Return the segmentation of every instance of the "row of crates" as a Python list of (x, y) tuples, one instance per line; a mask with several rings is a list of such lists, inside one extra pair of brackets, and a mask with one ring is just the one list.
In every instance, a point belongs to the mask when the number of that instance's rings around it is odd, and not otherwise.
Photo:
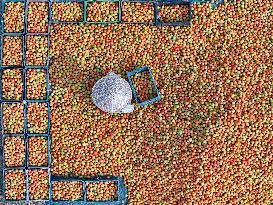
[[(47, 62), (42, 66), (32, 65), (27, 65), (26, 59), (27, 45), (27, 41), (26, 39), (29, 34), (26, 29), (27, 25), (26, 18), (24, 17), (24, 32), (5, 32), (4, 17), (5, 5), (9, 2), (22, 2), (24, 5), (24, 11), (27, 4), (27, 1), (1, 1), (1, 26), (0, 67), (1, 70), (0, 75), (0, 92), (1, 114), (1, 148), (2, 160), (1, 162), (2, 168), (1, 174), (3, 202), (30, 201), (29, 190), (29, 174), (27, 173), (37, 170), (45, 170), (49, 181), (51, 180), (51, 174), (50, 170), (51, 156), (50, 149), (51, 151), (50, 124), (50, 119), (49, 86), (50, 88), (49, 79), (49, 71), (48, 73), (49, 66)], [(28, 128), (29, 123), (27, 118), (28, 108), (30, 103), (44, 103), (47, 107), (47, 130), (43, 133), (31, 133)], [(27, 73), (31, 68), (36, 70), (41, 69), (46, 72), (46, 93), (44, 98), (40, 99), (27, 99)], [(31, 137), (40, 138), (45, 138), (47, 143), (47, 153), (45, 153), (47, 162), (39, 166), (31, 164), (29, 160), (29, 140)], [(19, 71), (21, 75), (22, 92), (19, 99), (6, 98), (6, 93), (4, 91), (3, 77), (5, 72)], [(9, 119), (4, 119), (5, 112), (10, 112), (10, 110), (5, 111), (4, 108), (13, 105), (23, 107), (23, 118), (19, 119), (23, 121), (23, 129), (21, 129), (20, 133), (12, 133), (15, 132), (7, 129), (6, 125), (9, 124)], [(5, 40), (19, 39), (21, 56), (20, 63), (15, 64), (3, 62), (4, 56), (4, 52), (10, 50), (11, 48), (5, 46)], [(24, 196), (17, 200), (8, 194), (12, 191), (8, 181), (13, 179), (7, 179), (14, 175), (23, 177), (17, 182), (23, 184)], [(7, 145), (9, 140), (11, 142), (18, 140), (17, 149), (23, 147), (24, 152), (19, 154), (25, 156), (21, 158), (25, 161), (19, 160), (17, 164), (12, 161), (8, 163), (9, 154), (13, 154), (12, 151), (7, 152), (8, 147)], [(47, 37), (47, 45), (49, 49), (50, 44), (49, 37), (50, 30), (49, 26), (47, 32), (43, 34), (32, 34), (38, 36), (42, 35)], [(15, 187), (18, 187), (18, 193), (19, 191), (19, 184), (15, 184)], [(44, 201), (44, 199), (37, 199), (37, 201)], [(12, 113), (8, 113), (13, 117)], [(47, 51), (47, 58), (49, 53)]]
[[(191, 9), (192, 4), (191, 0), (164, 1), (136, 0), (100, 0), (96, 1), (84, 0), (52, 0), (49, 7), (49, 0), (33, 0), (26, 2), (23, 0), (3, 0), (2, 3), (2, 10), (5, 11), (5, 3), (12, 2), (21, 2), (25, 4), (25, 14), (28, 13), (28, 3), (35, 2), (43, 2), (48, 3), (48, 17), (52, 19), (51, 24), (56, 24), (60, 23), (67, 24), (78, 24), (82, 23), (87, 24), (110, 24), (114, 23), (137, 24), (149, 24), (159, 26), (189, 26), (192, 18), (192, 7)], [(147, 22), (143, 21), (138, 22), (132, 21), (125, 21), (123, 18), (124, 11), (123, 6), (124, 3), (137, 3), (144, 4), (149, 4), (153, 9), (153, 19)], [(91, 7), (93, 2), (105, 2), (114, 3), (117, 5), (116, 9), (117, 11), (115, 20), (111, 21), (92, 21), (88, 20), (88, 16), (87, 9), (90, 4)], [(52, 4), (65, 3), (70, 3), (75, 2), (81, 4), (82, 14), (82, 18), (74, 21), (69, 21), (55, 20), (52, 14)], [(187, 6), (188, 12), (186, 20), (177, 21), (169, 22), (163, 22), (159, 13), (160, 7), (165, 6), (173, 6), (175, 5), (182, 5)], [(4, 28), (5, 27), (4, 22), (2, 22), (3, 26), (2, 34), (6, 32)], [(24, 20), (24, 24), (27, 25), (27, 19), (26, 14)], [(26, 33), (26, 26), (24, 31), (18, 33)]]
[[(65, 24), (110, 24), (114, 23), (135, 24), (149, 24), (157, 26), (189, 26), (193, 16), (192, 11), (192, 3), (210, 2), (210, 0), (148, 0), (96, 0), (98, 1), (90, 0), (51, 0), (53, 1), (45, 0), (33, 0), (25, 2), (24, 0), (2, 0), (2, 11), (5, 11), (5, 4), (9, 2), (20, 2), (25, 4), (25, 10), (24, 14), (28, 13), (28, 4), (34, 2), (43, 2), (48, 4), (48, 16), (51, 20), (51, 24), (56, 24), (60, 23)], [(102, 2), (107, 3), (115, 3), (116, 7), (116, 17), (112, 20), (103, 21), (89, 20), (88, 17), (88, 6), (92, 7), (92, 3), (96, 3)], [(128, 21), (124, 19), (124, 13), (125, 11), (123, 5), (126, 3), (131, 3), (133, 8), (133, 3), (143, 4), (143, 7), (148, 4), (152, 8), (153, 18), (148, 21)], [(54, 4), (58, 4), (59, 3), (63, 4), (68, 3), (77, 3), (80, 5), (82, 14), (80, 19), (70, 20), (63, 20), (54, 18), (52, 9)], [(188, 11), (185, 18), (179, 20), (177, 19), (167, 22), (163, 20), (160, 11), (161, 6), (168, 7), (176, 6), (178, 5), (182, 5), (186, 7)], [(217, 5), (224, 2), (224, 0), (216, 0), (212, 5), (213, 8), (217, 7)], [(24, 24), (27, 25), (27, 15), (24, 15)], [(3, 26), (2, 34), (6, 32), (4, 28), (5, 27), (4, 22), (2, 22)], [(26, 26), (24, 30), (17, 33), (26, 33)]]
[[(79, 204), (102, 205), (116, 205), (127, 204), (127, 190), (121, 177), (106, 176), (102, 177), (86, 178), (68, 178), (57, 176), (52, 176), (50, 168), (37, 168), (26, 168), (28, 169), (20, 168), (6, 168), (2, 171), (4, 176), (12, 176), (16, 175), (16, 180), (20, 179), (20, 181), (14, 181), (12, 186), (16, 185), (21, 188), (20, 193), (20, 202), (43, 202), (49, 205), (54, 204), (58, 205), (63, 204)], [(109, 182), (114, 184), (115, 188), (113, 191), (116, 192), (114, 199), (98, 199), (94, 196), (95, 192), (90, 187), (90, 185), (100, 184)], [(18, 200), (8, 199), (6, 198), (12, 196), (10, 191), (8, 195), (9, 188), (15, 188), (6, 184), (10, 184), (10, 182), (3, 181), (3, 188), (4, 198), (4, 202), (18, 202)], [(68, 197), (61, 194), (63, 196), (62, 200), (56, 191), (57, 190), (65, 191), (66, 194), (70, 193), (73, 200), (69, 200)], [(65, 187), (64, 184), (69, 185), (68, 187)], [(38, 192), (38, 195), (32, 192)], [(35, 173), (36, 177), (33, 177)], [(42, 186), (42, 188), (36, 185)], [(91, 195), (94, 198), (90, 198)]]
[[(5, 1), (1, 1), (1, 25), (0, 30), (1, 34), (0, 45), (0, 82), (1, 124), (1, 169), (2, 167), (1, 176), (1, 189), (4, 202), (14, 201), (8, 195), (10, 187), (7, 187), (6, 179), (9, 175), (17, 172), (19, 177), (21, 172), (25, 178), (21, 183), (25, 183), (25, 198), (17, 201), (29, 201), (29, 188), (28, 171), (33, 170), (46, 170), (49, 181), (51, 177), (50, 171), (51, 156), (50, 151), (51, 147), (50, 128), (50, 107), (49, 98), (50, 90), (49, 75), (48, 68), (49, 70), (48, 59), (43, 66), (31, 65), (27, 65), (26, 58), (27, 47), (26, 44), (26, 39), (28, 34), (26, 30), (27, 23), (24, 21), (24, 31), (11, 33), (9, 32), (5, 32), (4, 17), (5, 4), (9, 2), (23, 2), (21, 1)], [(28, 128), (29, 123), (27, 117), (28, 109), (30, 103), (42, 103), (46, 105), (47, 115), (47, 128), (44, 133), (31, 133)], [(45, 77), (46, 91), (44, 98), (40, 99), (27, 99), (27, 73), (29, 69), (42, 70), (46, 73)], [(47, 142), (47, 151), (46, 155), (47, 162), (41, 166), (31, 165), (29, 161), (28, 139), (31, 137), (46, 138)], [(7, 99), (3, 90), (3, 74), (12, 70), (17, 71), (21, 74), (21, 79), (22, 91), (20, 99)], [(23, 115), (21, 119), (23, 122), (23, 128), (20, 133), (13, 133), (12, 131), (8, 131), (6, 126), (8, 119), (4, 119), (4, 107), (13, 105), (20, 105), (24, 107), (22, 109)], [(3, 46), (6, 39), (20, 39), (21, 49), (22, 56), (21, 54), (20, 64), (13, 65), (11, 64), (6, 64), (3, 62), (4, 54), (4, 49), (11, 49)], [(20, 139), (24, 148), (24, 152), (19, 154), (24, 155), (24, 161), (20, 164), (11, 165), (7, 163), (8, 155), (6, 151), (6, 145), (8, 140), (12, 140)], [(32, 34), (35, 35), (40, 35), (47, 36), (47, 46), (50, 47), (49, 35), (50, 31), (48, 27), (47, 33), (41, 34)], [(24, 5), (28, 5), (26, 1), (23, 1)], [(12, 117), (12, 113), (8, 113), (10, 114)], [(22, 146), (17, 145), (18, 147)], [(10, 112), (10, 110), (6, 111)]]

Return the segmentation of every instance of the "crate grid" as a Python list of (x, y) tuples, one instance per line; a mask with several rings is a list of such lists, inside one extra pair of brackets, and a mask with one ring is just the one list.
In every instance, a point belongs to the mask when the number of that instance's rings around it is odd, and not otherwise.
[[(28, 2), (45, 2), (50, 3), (50, 1), (46, 1), (40, 0), (37, 1), (33, 0), (29, 1), (21, 0), (3, 0), (1, 3), (1, 44), (0, 48), (1, 54), (0, 62), (1, 70), (0, 95), (1, 111), (3, 108), (3, 104), (8, 103), (18, 103), (23, 104), (24, 129), (23, 134), (14, 133), (10, 134), (4, 133), (3, 120), (3, 112), (1, 112), (1, 134), (1, 139), (5, 139), (5, 137), (10, 136), (24, 136), (25, 156), (24, 167), (7, 167), (5, 166), (3, 141), (2, 143), (1, 150), (3, 160), (2, 161), (2, 165), (3, 169), (2, 174), (3, 183), (1, 187), (2, 187), (4, 197), (4, 201), (11, 201), (5, 198), (5, 170), (15, 170), (20, 169), (24, 170), (26, 179), (26, 200), (19, 200), (20, 201), (30, 201), (29, 194), (29, 185), (28, 170), (35, 169), (46, 169), (50, 180), (51, 174), (50, 169), (51, 155), (50, 157), (51, 149), (50, 151), (51, 146), (50, 131), (50, 119), (49, 88), (49, 74), (48, 70), (50, 38), (49, 40), (50, 26), (48, 22), (48, 29), (47, 33), (32, 33), (28, 32), (27, 27), (28, 21), (27, 16), (28, 12)], [(18, 68), (22, 70), (23, 74), (22, 77), (23, 91), (21, 100), (6, 100), (2, 98), (3, 94), (2, 83), (2, 71), (5, 69), (18, 69)], [(47, 43), (48, 50), (47, 54), (46, 65), (42, 66), (27, 66), (26, 58), (27, 40), (27, 36), (48, 36)], [(24, 33), (6, 33), (5, 31), (3, 15), (4, 11), (4, 5), (8, 2), (24, 2)], [(38, 133), (28, 133), (28, 124), (27, 115), (28, 103), (46, 103), (47, 107), (48, 125), (46, 133), (42, 134)], [(9, 66), (11, 65), (4, 66), (2, 65), (3, 53), (3, 40), (4, 36), (18, 36), (22, 37), (22, 53), (23, 53), (21, 66)], [(46, 70), (46, 99), (27, 99), (27, 69), (42, 69)], [(33, 136), (39, 137), (40, 136), (46, 137), (48, 142), (47, 147), (48, 160), (47, 166), (29, 166), (28, 151), (28, 137)], [(47, 200), (33, 200), (36, 201), (49, 201)], [(18, 202), (18, 200), (14, 200), (14, 202)]]

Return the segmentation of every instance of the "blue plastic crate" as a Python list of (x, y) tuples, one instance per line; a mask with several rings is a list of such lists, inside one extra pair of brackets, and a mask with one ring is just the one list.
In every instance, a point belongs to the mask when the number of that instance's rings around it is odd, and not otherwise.
[[(77, 24), (84, 23), (84, 20), (87, 18), (86, 13), (86, 3), (83, 3), (87, 0), (51, 0), (50, 11), (50, 24)], [(82, 21), (65, 21), (53, 20), (52, 3), (71, 3), (74, 2), (81, 3), (82, 5), (83, 18)]]
[[(26, 152), (27, 157), (26, 166), (27, 168), (36, 169), (49, 169), (50, 167), (50, 159), (49, 157), (51, 153), (50, 151), (50, 147), (51, 141), (50, 143), (49, 135), (43, 134), (28, 134), (27, 137), (26, 144), (27, 148), (26, 146), (27, 154)], [(34, 165), (30, 165), (28, 156), (29, 150), (29, 141), (28, 141), (30, 137), (41, 138), (46, 138), (47, 142), (47, 164), (42, 166)]]
[[(27, 155), (27, 167), (25, 168), (40, 169), (50, 169), (51, 159), (51, 140), (50, 135), (44, 134), (28, 134), (26, 135), (27, 140), (26, 141), (27, 145), (26, 149), (27, 149), (26, 151)], [(29, 164), (28, 153), (28, 141), (29, 137), (46, 137), (47, 139), (47, 164), (46, 166), (30, 165)], [(50, 172), (49, 173), (50, 175)]]
[(26, 148), (25, 151), (25, 158), (23, 163), (22, 166), (7, 166), (5, 162), (5, 145), (4, 147), (5, 143), (6, 137), (22, 137), (24, 144), (25, 148), (26, 146), (26, 142), (24, 138), (24, 134), (16, 134), (16, 136), (12, 136), (8, 135), (2, 137), (3, 143), (2, 150), (3, 148), (2, 154), (3, 152), (3, 168), (6, 169), (19, 169), (17, 168), (21, 169), (19, 168), (24, 169), (26, 166), (27, 162), (26, 153)]
[[(144, 106), (152, 103), (161, 99), (160, 94), (157, 87), (151, 71), (150, 67), (146, 66), (142, 67), (141, 67), (129, 72), (127, 72), (127, 76), (135, 99), (138, 105), (139, 104), (140, 106)], [(157, 96), (151, 99), (149, 99), (143, 102), (140, 101), (137, 93), (136, 92), (135, 88), (132, 81), (131, 77), (136, 74), (139, 73), (143, 72), (144, 71), (149, 71), (150, 76), (155, 89), (157, 94)]]
[(26, 28), (25, 23), (26, 17), (25, 13), (26, 13), (25, 7), (26, 9), (26, 1), (24, 0), (2, 0), (1, 3), (1, 14), (3, 14), (4, 14), (5, 8), (5, 3), (12, 2), (20, 2), (24, 3), (24, 28), (22, 32), (5, 32), (5, 30), (4, 17), (1, 15), (2, 17), (1, 29), (1, 33), (8, 35), (16, 34), (18, 35), (22, 34), (21, 35), (25, 33), (26, 32)]
[(22, 133), (6, 133), (5, 132), (5, 131), (3, 119), (3, 105), (6, 104), (17, 104), (15, 103), (21, 104), (21, 102), (13, 101), (10, 101), (6, 102), (1, 102), (1, 113), (0, 111), (1, 118), (1, 128), (2, 132), (1, 135), (4, 136), (6, 134), (6, 135), (10, 135), (14, 134), (19, 135), (25, 134), (24, 130)]
[[(25, 36), (21, 34), (13, 33), (11, 33), (7, 35), (6, 34), (2, 34), (1, 37), (1, 43), (0, 41), (1, 48), (0, 65), (1, 69), (4, 68), (12, 68), (19, 67), (19, 68), (23, 66), (24, 66), (24, 62), (25, 58), (24, 48)], [(5, 65), (1, 64), (3, 63), (3, 53), (4, 47), (3, 45), (5, 36), (6, 37), (21, 37), (22, 39), (22, 56), (21, 63), (22, 61), (21, 65)]]
[[(121, 10), (121, 1), (119, 0), (85, 0), (84, 3), (84, 19), (83, 23), (92, 24), (104, 24), (102, 25), (109, 24), (120, 23), (121, 21), (121, 14), (120, 16)], [(95, 2), (107, 2), (118, 3), (117, 11), (117, 16), (116, 21), (88, 21), (87, 19), (88, 15), (87, 17), (87, 12), (88, 4), (91, 4)]]
[[(27, 171), (27, 201), (36, 202), (48, 202), (50, 199), (50, 184), (51, 176), (50, 169), (48, 168), (41, 168), (37, 167), (39, 168), (29, 168)], [(48, 195), (48, 199), (38, 199), (32, 200), (30, 199), (29, 186), (30, 182), (28, 174), (29, 169), (30, 170), (47, 170), (48, 174), (48, 179), (49, 185), (48, 192), (49, 190)]]
[(3, 88), (2, 77), (4, 70), (9, 70), (13, 69), (16, 70), (20, 70), (22, 75), (22, 87), (23, 85), (23, 68), (13, 67), (9, 67), (11, 68), (4, 68), (0, 69), (0, 103), (3, 102), (21, 102), (23, 98), (23, 91), (22, 94), (21, 100), (7, 99), (3, 98)]
[[(125, 24), (142, 24), (155, 25), (156, 23), (156, 17), (157, 19), (156, 12), (156, 2), (147, 0), (123, 0), (119, 1), (121, 2), (120, 8), (121, 14), (121, 22)], [(152, 22), (127, 22), (122, 20), (123, 12), (123, 8), (122, 10), (123, 3), (149, 3), (153, 5), (154, 14), (154, 18)]]
[[(192, 13), (192, 5), (190, 1), (186, 0), (176, 0), (178, 1), (172, 0), (174, 1), (164, 1), (156, 2), (155, 8), (156, 14), (156, 25), (159, 26), (190, 26), (190, 23), (192, 19), (193, 14)], [(189, 7), (189, 11), (188, 16), (189, 14), (188, 20), (182, 21), (166, 22), (162, 22), (159, 15), (159, 7), (164, 5), (168, 6), (177, 5), (185, 5)]]
[[(49, 58), (50, 46), (50, 39), (49, 39), (50, 37), (48, 33), (27, 33), (25, 36), (24, 45), (25, 43), (24, 48), (24, 52), (22, 53), (25, 53), (24, 62), (24, 66), (27, 68), (31, 68), (44, 67), (48, 66), (49, 62)], [(27, 47), (27, 40), (28, 36), (38, 36), (47, 37), (47, 55), (46, 60), (44, 64), (45, 65), (29, 65), (26, 58), (26, 52), (28, 48)]]
[[(4, 202), (16, 202), (20, 201), (21, 202), (25, 202), (29, 200), (27, 198), (28, 194), (28, 183), (27, 170), (24, 168), (3, 168), (2, 172), (3, 184), (3, 189), (2, 187), (3, 192), (3, 196)], [(5, 193), (6, 191), (5, 176), (5, 172), (10, 170), (22, 170), (24, 171), (24, 175), (26, 180), (26, 192), (25, 194), (26, 196), (24, 200), (12, 200), (6, 199)]]
[[(24, 83), (25, 81), (25, 87), (24, 92), (25, 100), (28, 102), (37, 102), (37, 100), (41, 100), (47, 102), (49, 99), (50, 91), (49, 93), (50, 88), (49, 83), (49, 70), (48, 66), (26, 66), (25, 68), (26, 72), (24, 76), (25, 79)], [(45, 79), (46, 81), (46, 89), (45, 98), (39, 99), (28, 99), (27, 96), (27, 73), (29, 69), (31, 69), (44, 70), (46, 73)]]
[[(26, 104), (24, 104), (24, 112), (25, 124), (26, 134), (32, 134), (34, 136), (42, 134), (46, 134), (49, 135), (50, 131), (50, 122), (49, 124), (50, 118), (50, 111), (49, 102), (46, 101), (48, 100), (27, 100)], [(47, 127), (47, 131), (44, 133), (30, 133), (28, 130), (27, 124), (28, 124), (27, 114), (28, 108), (28, 104), (31, 103), (45, 103), (47, 106), (47, 122), (48, 120)]]
[[(124, 185), (123, 181), (121, 177), (116, 177), (110, 176), (112, 177), (104, 177), (84, 178), (72, 178), (74, 177), (68, 178), (55, 176), (51, 176), (51, 188), (53, 182), (81, 182), (83, 186), (82, 195), (83, 193), (83, 200), (71, 201), (63, 201), (59, 200), (54, 202), (53, 198), (52, 187), (50, 190), (50, 200), (49, 204), (80, 204), (107, 205), (116, 205), (127, 204), (127, 199), (126, 194), (127, 196), (127, 190)], [(87, 195), (86, 184), (89, 182), (117, 182), (118, 184), (118, 200), (116, 201), (88, 201), (87, 198), (86, 193)]]
[[(50, 25), (49, 27), (50, 23), (49, 21), (50, 19), (50, 1), (52, 0), (28, 0), (28, 2), (26, 4), (26, 10), (25, 8), (26, 12), (25, 25), (25, 31), (26, 29), (25, 33), (31, 35), (35, 35), (33, 34), (40, 35), (49, 34), (50, 32)], [(28, 3), (48, 3), (49, 8), (48, 11), (48, 31), (46, 32), (28, 32), (27, 30), (27, 26), (28, 22), (27, 21), (28, 7)]]

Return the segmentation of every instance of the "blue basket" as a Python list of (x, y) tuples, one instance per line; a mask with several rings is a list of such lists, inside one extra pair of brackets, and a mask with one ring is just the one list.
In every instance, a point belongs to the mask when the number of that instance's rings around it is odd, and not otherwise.
[[(50, 53), (49, 49), (50, 41), (49, 37), (50, 38), (48, 33), (27, 33), (25, 36), (25, 45), (24, 49), (25, 57), (24, 63), (25, 61), (25, 67), (32, 68), (36, 68), (37, 66), (42, 67), (44, 67), (48, 65), (49, 61), (49, 51)], [(38, 36), (47, 37), (47, 58), (45, 60), (44, 65), (29, 65), (26, 58), (27, 44), (27, 40), (28, 36)]]
[[(156, 2), (155, 8), (156, 14), (156, 25), (159, 26), (190, 26), (190, 23), (192, 19), (192, 5), (190, 1), (184, 0), (180, 0), (178, 1), (164, 1)], [(162, 22), (159, 15), (159, 7), (164, 5), (170, 6), (175, 5), (185, 5), (189, 7), (189, 11), (188, 16), (189, 14), (188, 20), (182, 21), (166, 22)]]
[[(35, 136), (41, 134), (48, 134), (49, 136), (50, 130), (50, 123), (49, 125), (50, 117), (50, 107), (49, 102), (48, 102), (45, 100), (27, 100), (29, 101), (25, 104), (24, 109), (24, 114), (26, 125), (26, 134), (32, 134), (32, 136)], [(47, 121), (48, 121), (47, 125), (47, 129), (45, 133), (32, 133), (28, 131), (27, 127), (28, 121), (26, 117), (27, 115), (28, 107), (28, 103), (45, 103), (47, 106)]]
[[(127, 72), (127, 75), (129, 82), (131, 88), (135, 99), (138, 105), (143, 106), (150, 104), (161, 99), (160, 94), (157, 87), (154, 79), (152, 73), (151, 69), (147, 66), (143, 66), (145, 67), (141, 67), (129, 72)], [(141, 102), (139, 99), (138, 94), (137, 94), (131, 78), (135, 74), (143, 72), (144, 71), (149, 71), (150, 76), (155, 89), (157, 94), (157, 96), (151, 99), (149, 99), (145, 101)]]
[(83, 18), (82, 21), (65, 21), (53, 20), (52, 17), (53, 12), (52, 11), (52, 4), (50, 7), (50, 24), (77, 24), (84, 23), (84, 20), (86, 20), (87, 16), (86, 17), (86, 12), (87, 6), (85, 2), (87, 1), (85, 0), (52, 0), (52, 3), (70, 3), (74, 2), (81, 3), (82, 5)]
[(39, 167), (35, 168), (29, 168), (27, 171), (27, 200), (33, 202), (48, 202), (50, 200), (50, 196), (48, 192), (48, 198), (46, 199), (38, 199), (32, 200), (30, 199), (29, 186), (30, 182), (28, 174), (29, 169), (30, 170), (47, 170), (48, 174), (48, 179), (49, 185), (48, 190), (50, 190), (50, 182), (51, 178), (50, 180), (51, 176), (50, 169), (48, 168), (42, 168)]
[[(19, 169), (17, 168), (21, 169), (19, 168), (24, 169), (26, 166), (27, 162), (26, 153), (25, 154), (25, 158), (23, 164), (20, 166), (7, 166), (5, 162), (5, 148), (4, 144), (5, 146), (6, 137), (22, 137), (24, 144), (25, 148), (26, 146), (26, 142), (24, 138), (24, 135), (22, 134), (18, 135), (17, 133), (16, 136), (11, 136), (9, 135), (3, 136), (3, 147), (2, 145), (3, 153), (3, 168), (6, 169)], [(26, 149), (25, 150), (26, 152)]]
[[(3, 98), (3, 90), (2, 77), (4, 70), (8, 70), (7, 69), (7, 68), (2, 68), (1, 70), (0, 68), (0, 103), (3, 102), (21, 102), (23, 98), (23, 91), (22, 93), (21, 100), (7, 99)], [(22, 75), (22, 86), (23, 84), (23, 68), (11, 67), (12, 68), (8, 68), (10, 71), (10, 69), (20, 70)]]
[[(156, 2), (147, 0), (122, 0), (121, 3), (120, 7), (122, 8), (120, 8), (121, 14), (121, 22), (125, 24), (142, 24), (155, 25), (156, 23), (156, 17), (157, 19), (156, 12)], [(122, 20), (123, 12), (123, 8), (122, 10), (123, 3), (149, 3), (153, 5), (154, 14), (154, 18), (152, 22), (127, 22)]]
[[(5, 32), (5, 29), (4, 18), (3, 16), (1, 28), (1, 33), (8, 35), (16, 34), (20, 35), (21, 33), (21, 35), (25, 33), (26, 32), (25, 21), (26, 17), (25, 16), (26, 10), (24, 9), (24, 28), (22, 32)], [(12, 2), (16, 2), (14, 3), (19, 2), (24, 3), (24, 7), (25, 9), (26, 7), (26, 1), (24, 0), (2, 0), (1, 3), (1, 13), (4, 14), (5, 8), (5, 3)]]
[[(102, 25), (109, 24), (120, 23), (121, 21), (121, 1), (119, 0), (85, 0), (84, 3), (84, 22), (82, 23), (93, 24), (104, 24)], [(88, 4), (91, 4), (95, 2), (110, 2), (114, 3), (116, 2), (118, 3), (117, 12), (118, 10), (116, 21), (93, 21), (95, 22), (89, 21), (87, 19), (87, 10)]]
[(49, 78), (49, 67), (47, 66), (27, 66), (25, 67), (26, 72), (24, 76), (25, 84), (26, 88), (25, 86), (24, 93), (25, 91), (24, 95), (26, 96), (25, 99), (29, 102), (37, 102), (37, 99), (28, 99), (27, 96), (27, 71), (30, 69), (44, 70), (46, 73), (45, 79), (46, 81), (46, 89), (45, 98), (39, 100), (45, 100), (47, 102), (49, 99), (50, 92), (48, 91), (50, 91)]
[[(1, 69), (4, 68), (12, 68), (19, 67), (19, 68), (23, 66), (24, 66), (25, 53), (24, 52), (24, 46), (25, 36), (21, 34), (13, 33), (9, 33), (11, 34), (6, 35), (8, 34), (2, 34), (1, 37), (1, 43), (0, 41), (1, 48), (1, 52), (0, 63)], [(3, 46), (4, 38), (6, 37), (21, 37), (22, 39), (22, 54), (21, 65), (3, 65), (3, 50), (4, 50)]]
[(13, 136), (11, 135), (15, 136), (25, 134), (25, 126), (23, 132), (21, 133), (6, 133), (5, 130), (3, 119), (3, 105), (6, 104), (17, 104), (15, 103), (21, 104), (20, 100), (19, 102), (15, 101), (13, 101), (3, 102), (2, 100), (1, 105), (1, 113), (0, 111), (1, 117), (1, 128), (2, 132), (1, 134), (2, 136), (6, 135)]
[[(27, 137), (26, 144), (27, 156), (27, 160), (26, 164), (27, 168), (36, 169), (41, 169), (41, 168), (45, 169), (49, 169), (50, 167), (50, 157), (49, 159), (50, 153), (50, 147), (51, 141), (50, 143), (49, 135), (43, 134), (28, 134)], [(29, 147), (29, 141), (28, 141), (30, 137), (41, 138), (46, 138), (47, 142), (47, 164), (42, 166), (34, 165), (30, 165), (29, 158), (28, 159)]]
[(3, 168), (2, 172), (3, 182), (3, 196), (4, 202), (18, 202), (18, 200), (12, 200), (6, 199), (5, 193), (6, 193), (5, 175), (5, 172), (11, 170), (22, 170), (24, 171), (24, 175), (26, 180), (26, 192), (25, 194), (26, 196), (24, 200), (20, 200), (20, 202), (24, 202), (28, 201), (28, 183), (27, 170), (24, 168)]
[(32, 35), (40, 35), (49, 34), (50, 32), (49, 24), (50, 14), (50, 3), (49, 1), (51, 0), (28, 0), (28, 2), (26, 4), (26, 14), (28, 13), (28, 3), (48, 3), (49, 6), (48, 11), (48, 31), (46, 32), (28, 32), (27, 29), (27, 17), (26, 15), (25, 21), (25, 27), (26, 31), (25, 33)]

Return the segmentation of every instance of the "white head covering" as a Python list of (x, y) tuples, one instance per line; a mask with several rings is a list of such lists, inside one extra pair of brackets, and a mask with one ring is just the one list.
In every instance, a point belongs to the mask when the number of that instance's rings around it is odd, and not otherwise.
[(92, 90), (92, 98), (95, 105), (103, 111), (105, 112), (116, 113), (128, 113), (133, 112), (135, 106), (131, 105), (132, 96), (132, 92), (129, 83), (118, 75), (112, 72), (111, 72), (107, 74), (107, 75), (96, 82)]

